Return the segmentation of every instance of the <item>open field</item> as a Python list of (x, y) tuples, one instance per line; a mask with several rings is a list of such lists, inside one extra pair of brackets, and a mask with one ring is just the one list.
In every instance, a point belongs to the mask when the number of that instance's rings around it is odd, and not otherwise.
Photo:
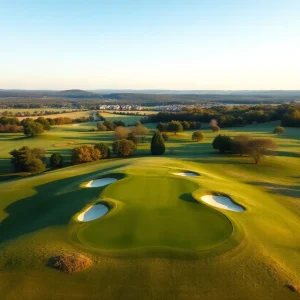
[[(299, 299), (299, 295), (286, 288), (288, 284), (300, 285), (300, 172), (300, 140), (299, 129), (287, 128), (284, 135), (277, 137), (271, 133), (277, 122), (221, 130), (233, 136), (248, 132), (251, 136), (273, 138), (278, 143), (277, 156), (268, 158), (259, 165), (253, 164), (252, 158), (220, 154), (212, 149), (211, 142), (216, 134), (207, 129), (203, 129), (204, 139), (201, 143), (191, 142), (192, 131), (183, 132), (176, 135), (170, 134), (165, 156), (154, 157), (149, 154), (150, 134), (144, 144), (139, 144), (135, 157), (126, 159), (108, 159), (97, 162), (68, 167), (25, 178), (0, 183), (1, 196), (0, 209), (0, 292), (7, 299), (100, 299), (237, 299)], [(25, 138), (20, 134), (0, 134), (0, 165), (3, 179), (7, 179), (7, 173), (10, 169), (8, 151), (25, 145), (47, 149), (47, 156), (60, 151), (69, 162), (72, 148), (77, 145), (101, 142), (112, 144), (112, 132), (88, 132), (95, 122), (58, 126), (43, 135), (32, 138)], [(68, 275), (47, 266), (48, 258), (65, 253), (81, 253), (91, 258), (94, 264), (81, 273)], [(247, 210), (240, 212), (235, 212), (209, 206), (200, 200), (201, 196), (211, 193), (221, 193), (227, 195), (236, 203)], [(105, 203), (109, 208), (109, 212), (101, 218), (86, 223), (77, 221), (77, 216), (88, 207), (97, 203)], [(119, 180), (107, 186), (94, 188), (84, 187), (91, 179), (114, 177)], [(189, 171), (199, 173), (198, 177), (181, 177), (174, 173)], [(147, 124), (152, 131), (155, 125)]]
[(112, 122), (114, 121), (118, 121), (120, 120), (124, 121), (126, 125), (135, 125), (136, 122), (140, 121), (143, 116), (143, 115), (136, 116), (134, 115), (121, 115), (108, 112), (104, 112), (100, 111), (100, 114), (106, 119)]

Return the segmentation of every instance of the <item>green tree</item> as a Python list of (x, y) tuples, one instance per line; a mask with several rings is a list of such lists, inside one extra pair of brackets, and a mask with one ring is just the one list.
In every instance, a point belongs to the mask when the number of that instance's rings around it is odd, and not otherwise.
[(154, 155), (160, 155), (164, 154), (165, 150), (165, 145), (164, 140), (160, 131), (158, 130), (156, 130), (152, 138), (151, 143), (151, 153)]
[(284, 127), (280, 126), (276, 126), (274, 130), (273, 129), (273, 133), (278, 135), (279, 137), (279, 135), (284, 133), (285, 131)]
[(113, 131), (115, 128), (114, 124), (111, 122), (107, 120), (106, 119), (103, 123), (104, 127), (105, 125), (108, 131)]
[(180, 122), (178, 121), (171, 121), (168, 125), (168, 131), (173, 132), (176, 136), (177, 132), (182, 132), (183, 130), (183, 128)]
[(126, 126), (125, 122), (124, 122), (121, 120), (115, 120), (114, 122), (113, 120), (113, 125), (114, 123), (115, 127), (120, 127), (118, 126), (125, 127)]
[(136, 149), (136, 145), (131, 141), (126, 139), (122, 139), (114, 142), (112, 146), (113, 152), (117, 154), (120, 157), (127, 157), (133, 155)]
[(39, 123), (44, 127), (42, 128), (46, 131), (49, 131), (51, 128), (49, 121), (43, 117), (40, 117), (38, 118), (34, 121)]
[(259, 164), (259, 163), (264, 156), (274, 154), (274, 150), (275, 150), (277, 146), (275, 142), (273, 140), (269, 139), (260, 138), (256, 138), (250, 140), (247, 145), (249, 155), (253, 157), (255, 164)]
[(28, 122), (23, 125), (23, 131), (24, 135), (29, 136), (27, 137), (31, 137), (37, 135), (38, 135), (44, 132), (44, 128), (43, 125), (37, 122)]
[(216, 133), (214, 132), (219, 132), (220, 131), (220, 127), (217, 125), (213, 125), (211, 126), (212, 132)]
[(193, 132), (192, 136), (192, 140), (195, 141), (199, 142), (199, 141), (203, 140), (204, 136), (203, 135), (200, 131), (196, 131), (194, 132)]
[(102, 158), (110, 158), (110, 149), (106, 144), (102, 143), (99, 143), (95, 145), (95, 149), (96, 148), (100, 151), (101, 157)]
[(183, 121), (181, 124), (183, 128), (183, 130), (187, 130), (190, 129), (190, 123), (186, 121)]
[(62, 155), (58, 153), (53, 153), (50, 158), (50, 165), (55, 168), (59, 168), (63, 166), (63, 162), (64, 160)]
[(18, 171), (24, 172), (39, 173), (45, 170), (46, 166), (43, 162), (45, 159), (45, 150), (37, 148), (32, 149), (26, 146), (24, 146), (17, 150), (17, 149), (12, 150), (9, 154), (11, 155), (11, 162), (13, 165), (15, 170)]
[(231, 137), (224, 135), (219, 134), (219, 135), (215, 137), (212, 144), (213, 148), (218, 150), (222, 153), (230, 151), (231, 149), (232, 140)]

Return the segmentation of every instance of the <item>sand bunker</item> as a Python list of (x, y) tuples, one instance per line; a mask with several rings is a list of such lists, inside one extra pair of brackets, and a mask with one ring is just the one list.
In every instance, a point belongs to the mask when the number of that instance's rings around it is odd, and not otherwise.
[(201, 197), (201, 200), (210, 205), (224, 209), (239, 212), (241, 212), (245, 210), (244, 208), (234, 203), (230, 198), (225, 196), (210, 195), (206, 195)]
[(100, 179), (92, 180), (87, 183), (86, 186), (87, 187), (92, 187), (90, 188), (97, 187), (101, 187), (107, 185), (116, 181), (118, 180), (115, 178), (102, 178)]
[(79, 215), (78, 218), (79, 221), (83, 222), (87, 222), (93, 220), (94, 220), (103, 216), (108, 212), (108, 207), (102, 204), (97, 204), (90, 207)]
[(180, 176), (195, 177), (199, 176), (199, 174), (194, 172), (177, 172), (179, 173), (174, 173), (174, 175)]

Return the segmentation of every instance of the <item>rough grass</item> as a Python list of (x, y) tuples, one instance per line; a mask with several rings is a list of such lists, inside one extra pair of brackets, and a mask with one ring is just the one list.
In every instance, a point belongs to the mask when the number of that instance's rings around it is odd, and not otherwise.
[(53, 268), (58, 270), (69, 274), (74, 273), (80, 272), (92, 266), (92, 260), (89, 258), (81, 254), (65, 254), (63, 255), (55, 256), (50, 258), (48, 262), (48, 265)]
[[(191, 141), (191, 132), (184, 132), (177, 136), (171, 136), (166, 148), (171, 146), (176, 149), (175, 156), (149, 157), (149, 143), (140, 144), (135, 158), (109, 160), (70, 167), (22, 179), (0, 183), (0, 292), (3, 299), (90, 299), (94, 298), (109, 299), (206, 299), (238, 300), (242, 299), (291, 300), (299, 299), (299, 294), (288, 289), (286, 283), (297, 287), (300, 280), (300, 236), (300, 185), (299, 168), (300, 140), (299, 129), (286, 128), (286, 133), (279, 138), (271, 133), (276, 123), (221, 130), (233, 136), (246, 132), (257, 137), (272, 137), (279, 145), (277, 157), (267, 159), (257, 167), (249, 157), (221, 155), (211, 149), (211, 142), (215, 134), (204, 128), (204, 140), (198, 144)], [(113, 197), (109, 189), (80, 189), (81, 183), (115, 172), (139, 177), (150, 176), (163, 178), (179, 170), (197, 171), (202, 176), (187, 179), (200, 186), (199, 193), (208, 190), (227, 194), (238, 203), (246, 207), (245, 213), (223, 212), (233, 223), (235, 230), (231, 237), (218, 247), (204, 251), (180, 249), (176, 247), (155, 247), (150, 250), (143, 247), (126, 250), (116, 250), (91, 247), (82, 244), (76, 236), (81, 225), (75, 221), (75, 216), (88, 205), (99, 201), (101, 194)], [(76, 127), (66, 126), (58, 127), (41, 137), (30, 140), (29, 147), (46, 147), (48, 154), (56, 150), (52, 144), (75, 141), (81, 144), (97, 141), (111, 142), (111, 133), (87, 132), (92, 123)], [(106, 217), (114, 221), (114, 233), (128, 231), (127, 239), (132, 238), (132, 232), (139, 231), (140, 223), (144, 229), (144, 240), (149, 239), (158, 229), (162, 231), (163, 219), (169, 210), (160, 210), (160, 218), (151, 219), (151, 203), (148, 197), (149, 215), (140, 220), (131, 214), (127, 220), (130, 227), (124, 228), (125, 219), (118, 225), (118, 208)], [(84, 272), (67, 276), (62, 272), (55, 272), (45, 265), (45, 261), (56, 253), (71, 253), (84, 252), (96, 262)], [(21, 135), (0, 135), (1, 171), (5, 170), (8, 150), (28, 143)], [(138, 194), (142, 192), (140, 188), (134, 191), (136, 199), (120, 199), (120, 211), (133, 204), (138, 205)], [(189, 219), (185, 217), (185, 222), (172, 218), (174, 229), (178, 226), (189, 228), (189, 224), (200, 222), (195, 215)], [(168, 234), (160, 236), (162, 245), (170, 238), (176, 239), (176, 230), (172, 231), (168, 224)], [(72, 145), (59, 148), (67, 158)], [(153, 184), (151, 194), (158, 188), (159, 184)], [(198, 205), (187, 201), (186, 208)], [(193, 235), (192, 243), (197, 243), (198, 236)], [(107, 226), (106, 240), (110, 230)], [(190, 231), (186, 230), (187, 239)]]

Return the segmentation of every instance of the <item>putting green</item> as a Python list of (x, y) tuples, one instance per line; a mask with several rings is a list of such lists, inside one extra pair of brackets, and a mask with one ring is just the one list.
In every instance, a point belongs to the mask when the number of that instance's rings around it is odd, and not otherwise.
[(231, 223), (227, 217), (216, 210), (194, 200), (191, 193), (198, 188), (197, 184), (187, 179), (171, 177), (145, 176), (130, 176), (107, 187), (100, 197), (114, 199), (125, 204), (117, 205), (115, 213), (111, 213), (100, 219), (85, 224), (79, 229), (77, 234), (78, 238), (83, 244), (100, 249), (126, 249), (140, 247), (167, 247), (199, 250), (212, 248), (222, 243), (231, 235), (233, 228)]

